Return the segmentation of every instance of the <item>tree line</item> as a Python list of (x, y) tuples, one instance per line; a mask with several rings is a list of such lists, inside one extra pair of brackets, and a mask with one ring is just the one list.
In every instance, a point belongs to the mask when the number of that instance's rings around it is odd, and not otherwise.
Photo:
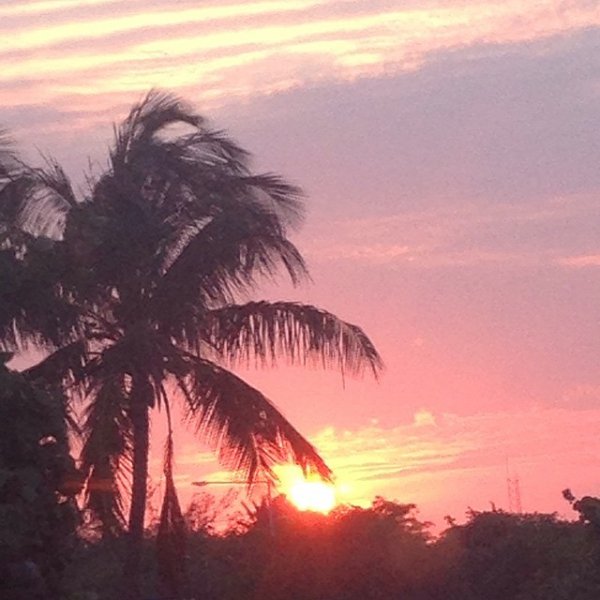
[[(519, 514), (493, 510), (482, 512), (468, 510), (464, 524), (448, 518), (448, 527), (436, 537), (431, 532), (431, 524), (420, 519), (415, 505), (376, 498), (370, 507), (340, 506), (328, 515), (300, 511), (279, 496), (270, 508), (264, 504), (232, 523), (227, 533), (217, 533), (211, 528), (210, 505), (201, 501), (189, 508), (184, 515), (189, 532), (185, 549), (187, 560), (181, 597), (208, 600), (379, 600), (401, 599), (406, 600), (597, 600), (600, 596), (600, 535), (597, 522), (590, 522), (583, 512), (579, 521), (565, 521), (552, 514)], [(118, 597), (112, 574), (124, 548), (118, 539), (80, 542), (75, 552), (77, 557), (68, 570), (69, 600), (107, 600)], [(160, 566), (152, 549), (154, 532), (148, 529), (144, 547), (143, 566), (146, 598), (162, 599), (172, 598), (161, 585)], [(586, 502), (600, 504), (600, 500), (588, 498)]]

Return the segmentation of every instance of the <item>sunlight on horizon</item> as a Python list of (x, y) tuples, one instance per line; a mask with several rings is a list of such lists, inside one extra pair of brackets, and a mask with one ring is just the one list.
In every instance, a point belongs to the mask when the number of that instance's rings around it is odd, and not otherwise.
[(295, 483), (289, 491), (288, 499), (301, 511), (309, 510), (326, 514), (330, 512), (337, 504), (335, 489), (334, 485), (319, 481), (311, 481), (303, 480)]
[(279, 466), (275, 468), (279, 481), (277, 488), (280, 493), (284, 494), (295, 507), (302, 511), (312, 511), (327, 514), (339, 504), (339, 500), (335, 484), (310, 475), (306, 476), (299, 466), (290, 464)]

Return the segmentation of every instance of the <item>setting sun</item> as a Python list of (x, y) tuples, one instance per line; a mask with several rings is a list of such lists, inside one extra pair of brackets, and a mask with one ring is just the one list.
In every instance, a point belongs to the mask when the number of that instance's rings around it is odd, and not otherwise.
[(336, 500), (335, 489), (333, 485), (320, 481), (313, 481), (301, 480), (293, 484), (289, 491), (289, 499), (299, 510), (309, 510), (318, 512), (327, 513), (333, 509), (336, 504)]
[(277, 486), (279, 491), (287, 496), (288, 500), (300, 510), (327, 513), (333, 509), (337, 503), (336, 487), (331, 483), (317, 478), (313, 478), (309, 475), (308, 480), (299, 466), (287, 464), (278, 466), (275, 468), (279, 481)]

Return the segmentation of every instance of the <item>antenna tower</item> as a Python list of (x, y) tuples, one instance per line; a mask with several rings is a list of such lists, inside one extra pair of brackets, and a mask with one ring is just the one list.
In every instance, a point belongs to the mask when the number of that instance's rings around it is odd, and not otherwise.
[(514, 513), (522, 513), (522, 506), (519, 475), (515, 473), (511, 478), (509, 471), (508, 460), (507, 458), (506, 469), (506, 477), (509, 512)]

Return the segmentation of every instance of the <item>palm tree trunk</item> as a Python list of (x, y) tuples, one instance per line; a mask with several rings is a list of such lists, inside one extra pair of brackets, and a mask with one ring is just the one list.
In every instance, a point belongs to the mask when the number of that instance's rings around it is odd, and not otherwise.
[(131, 400), (131, 419), (133, 427), (133, 452), (132, 497), (129, 518), (129, 540), (124, 571), (124, 585), (125, 597), (129, 600), (138, 600), (142, 599), (141, 580), (141, 574), (144, 533), (144, 522), (146, 509), (148, 469), (149, 441), (149, 422), (148, 401), (152, 393), (152, 389), (148, 381), (144, 379), (134, 378), (132, 383)]

